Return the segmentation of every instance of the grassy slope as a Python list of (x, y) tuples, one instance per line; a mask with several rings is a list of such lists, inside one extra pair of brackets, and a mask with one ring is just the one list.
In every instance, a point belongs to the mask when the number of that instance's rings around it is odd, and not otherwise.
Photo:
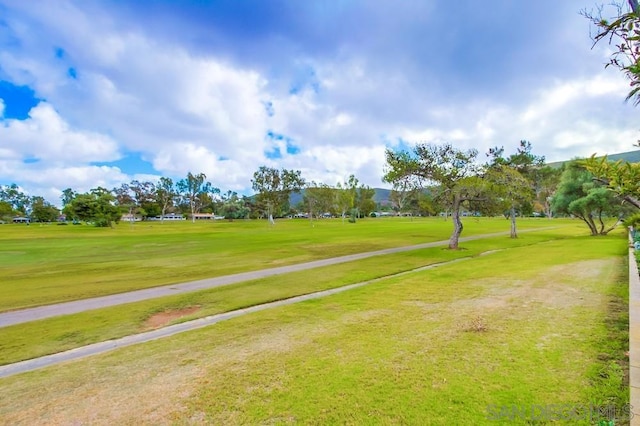
[[(9, 423), (90, 421), (104, 424), (175, 423), (251, 424), (260, 423), (373, 424), (496, 424), (487, 419), (489, 406), (547, 404), (583, 404), (625, 401), (625, 388), (614, 379), (601, 380), (608, 375), (603, 363), (623, 357), (625, 331), (611, 326), (621, 322), (619, 306), (625, 300), (624, 237), (617, 235), (604, 238), (577, 237), (518, 247), (436, 269), (382, 281), (346, 293), (245, 316), (211, 327), (54, 368), (2, 380), (0, 391), (0, 418)], [(603, 390), (609, 385), (611, 396)]]
[[(343, 224), (337, 219), (314, 222), (313, 228), (307, 220), (282, 220), (274, 227), (268, 227), (265, 221), (240, 222), (140, 224), (121, 224), (113, 230), (82, 226), (43, 226), (3, 225), (0, 229), (0, 311), (8, 310), (123, 292), (132, 290), (302, 262), (360, 252), (447, 239), (451, 231), (451, 223), (434, 219), (366, 219), (354, 224)], [(501, 219), (468, 219), (464, 236), (490, 232), (506, 231), (508, 223)], [(523, 220), (520, 228), (550, 226), (548, 221)]]

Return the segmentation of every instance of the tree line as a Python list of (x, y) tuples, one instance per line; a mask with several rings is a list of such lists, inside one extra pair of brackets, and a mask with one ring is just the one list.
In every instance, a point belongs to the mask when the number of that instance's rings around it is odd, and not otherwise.
[[(457, 248), (463, 225), (461, 217), (465, 214), (480, 215), (503, 215), (511, 222), (511, 238), (517, 238), (516, 218), (525, 215), (574, 217), (584, 221), (593, 236), (607, 234), (632, 207), (640, 208), (640, 164), (607, 161), (606, 157), (572, 161), (560, 167), (551, 167), (545, 163), (544, 157), (533, 155), (531, 142), (522, 139), (513, 154), (505, 155), (504, 147), (491, 148), (483, 165), (478, 161), (478, 150), (460, 150), (449, 144), (419, 144), (409, 151), (387, 150), (384, 181), (393, 184), (387, 205), (381, 206), (374, 201), (375, 190), (361, 183), (354, 175), (334, 186), (305, 180), (299, 170), (276, 169), (262, 166), (253, 174), (252, 185), (255, 196), (241, 196), (232, 191), (222, 192), (209, 181), (204, 173), (188, 173), (186, 177), (175, 182), (171, 178), (162, 177), (156, 182), (134, 180), (112, 189), (97, 187), (81, 194), (68, 187), (61, 193), (62, 211), (39, 196), (28, 196), (15, 184), (0, 186), (0, 217), (7, 221), (18, 215), (28, 216), (34, 222), (54, 222), (62, 215), (75, 222), (90, 222), (98, 226), (111, 226), (123, 217), (144, 219), (157, 218), (163, 221), (167, 214), (189, 216), (193, 222), (198, 213), (211, 213), (231, 220), (245, 218), (267, 218), (272, 224), (277, 217), (298, 215), (314, 219), (332, 216), (353, 222), (380, 209), (392, 211), (400, 215), (443, 215), (452, 219), (454, 229), (449, 242), (450, 248)], [(301, 201), (291, 206), (292, 193), (302, 193)]]
[[(144, 219), (157, 218), (162, 221), (169, 214), (189, 216), (194, 222), (197, 214), (202, 213), (216, 214), (230, 220), (245, 218), (268, 218), (272, 223), (274, 218), (303, 213), (308, 217), (317, 218), (329, 215), (347, 217), (351, 220), (370, 214), (376, 207), (373, 197), (375, 192), (371, 187), (361, 184), (353, 174), (346, 182), (331, 186), (306, 181), (299, 170), (276, 169), (262, 166), (253, 174), (252, 187), (256, 194), (252, 196), (241, 196), (231, 190), (223, 192), (209, 181), (204, 173), (188, 173), (185, 178), (175, 181), (167, 177), (161, 177), (157, 182), (133, 180), (118, 187), (108, 189), (100, 186), (83, 193), (67, 188), (61, 194), (62, 210), (57, 208), (40, 196), (28, 196), (15, 184), (0, 186), (0, 218), (8, 222), (18, 215), (28, 217), (35, 222), (55, 222), (62, 216), (75, 222), (90, 222), (98, 226), (111, 226), (123, 217)], [(297, 192), (304, 194), (301, 202), (294, 206), (290, 205), (291, 194)]]

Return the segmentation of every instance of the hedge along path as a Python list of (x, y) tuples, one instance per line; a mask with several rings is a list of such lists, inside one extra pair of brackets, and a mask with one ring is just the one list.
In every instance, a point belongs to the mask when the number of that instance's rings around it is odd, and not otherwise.
[[(354, 261), (376, 256), (398, 253), (447, 245), (449, 240), (438, 241), (409, 246), (398, 247), (319, 260), (298, 264), (241, 273), (213, 278), (182, 283), (93, 298), (0, 313), (0, 328), (23, 323), (57, 316), (73, 314), (96, 309), (157, 298), (213, 288), (271, 276)], [(508, 235), (508, 231), (460, 238), (461, 242)], [(546, 227), (519, 231), (522, 233), (527, 232), (546, 231), (557, 227)]]
[[(0, 366), (0, 378), (8, 377), (17, 374), (31, 371), (55, 365), (63, 362), (72, 361), (103, 353), (120, 348), (147, 342), (206, 327), (217, 323), (244, 315), (309, 300), (317, 299), (357, 288), (383, 280), (423, 271), (471, 259), (474, 257), (470, 256), (429, 265), (366, 281), (336, 288), (307, 294), (227, 312), (169, 326), (162, 328), (117, 339), (96, 343), (58, 353)], [(495, 253), (502, 250), (492, 250), (479, 254), (483, 256)]]

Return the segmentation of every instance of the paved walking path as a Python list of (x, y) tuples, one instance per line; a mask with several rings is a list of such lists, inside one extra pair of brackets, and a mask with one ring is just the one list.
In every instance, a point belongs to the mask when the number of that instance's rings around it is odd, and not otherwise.
[[(376, 256), (447, 245), (449, 240), (408, 246), (391, 248), (371, 252), (355, 254), (291, 265), (236, 274), (178, 284), (157, 287), (110, 295), (25, 309), (0, 313), (0, 327), (8, 326), (52, 317), (77, 313), (86, 311), (156, 298), (201, 290), (282, 274), (306, 270), (329, 265), (333, 265), (366, 258)], [(506, 235), (508, 232), (502, 232), (459, 238), (461, 242)], [(521, 233), (548, 230), (554, 227), (546, 227), (519, 231)]]

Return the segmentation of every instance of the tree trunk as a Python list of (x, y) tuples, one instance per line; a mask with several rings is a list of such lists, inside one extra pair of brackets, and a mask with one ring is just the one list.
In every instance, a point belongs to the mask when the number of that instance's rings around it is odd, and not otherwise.
[(603, 232), (602, 230), (601, 235), (606, 235), (613, 230), (621, 223), (622, 223), (622, 220), (618, 219), (613, 225), (606, 229), (603, 229)]
[(548, 219), (550, 219), (552, 218), (552, 214), (551, 205), (548, 199), (546, 200), (545, 201), (544, 212)]
[(270, 202), (267, 206), (268, 210), (268, 221), (270, 225), (275, 225), (275, 222), (273, 218), (273, 207)]
[(592, 236), (594, 236), (598, 235), (596, 226), (593, 222), (593, 219), (589, 216), (588, 215), (576, 214), (574, 212), (574, 215), (583, 221), (589, 228)]
[(639, 208), (640, 210), (640, 200), (634, 197), (629, 195), (626, 195), (622, 198), (624, 198), (624, 200), (628, 202), (637, 208)]
[(592, 237), (593, 236), (597, 236), (598, 234), (598, 230), (591, 214), (585, 216), (583, 220), (585, 221), (590, 229)]
[(602, 211), (600, 211), (598, 217), (598, 218), (600, 225), (599, 235), (606, 235), (618, 226), (621, 222), (620, 218), (611, 226), (608, 228), (606, 228), (606, 225), (602, 218)]
[(449, 249), (456, 250), (458, 249), (459, 238), (463, 230), (463, 226), (462, 222), (460, 218), (460, 199), (456, 195), (452, 208), (452, 218), (454, 229), (449, 241)]
[(514, 239), (518, 238), (517, 234), (516, 221), (516, 214), (515, 207), (511, 205), (510, 214), (511, 223), (510, 236), (513, 240)]
[(167, 207), (168, 207), (166, 203), (163, 205), (161, 216), (161, 223), (162, 225), (164, 221), (164, 217), (166, 213)]

